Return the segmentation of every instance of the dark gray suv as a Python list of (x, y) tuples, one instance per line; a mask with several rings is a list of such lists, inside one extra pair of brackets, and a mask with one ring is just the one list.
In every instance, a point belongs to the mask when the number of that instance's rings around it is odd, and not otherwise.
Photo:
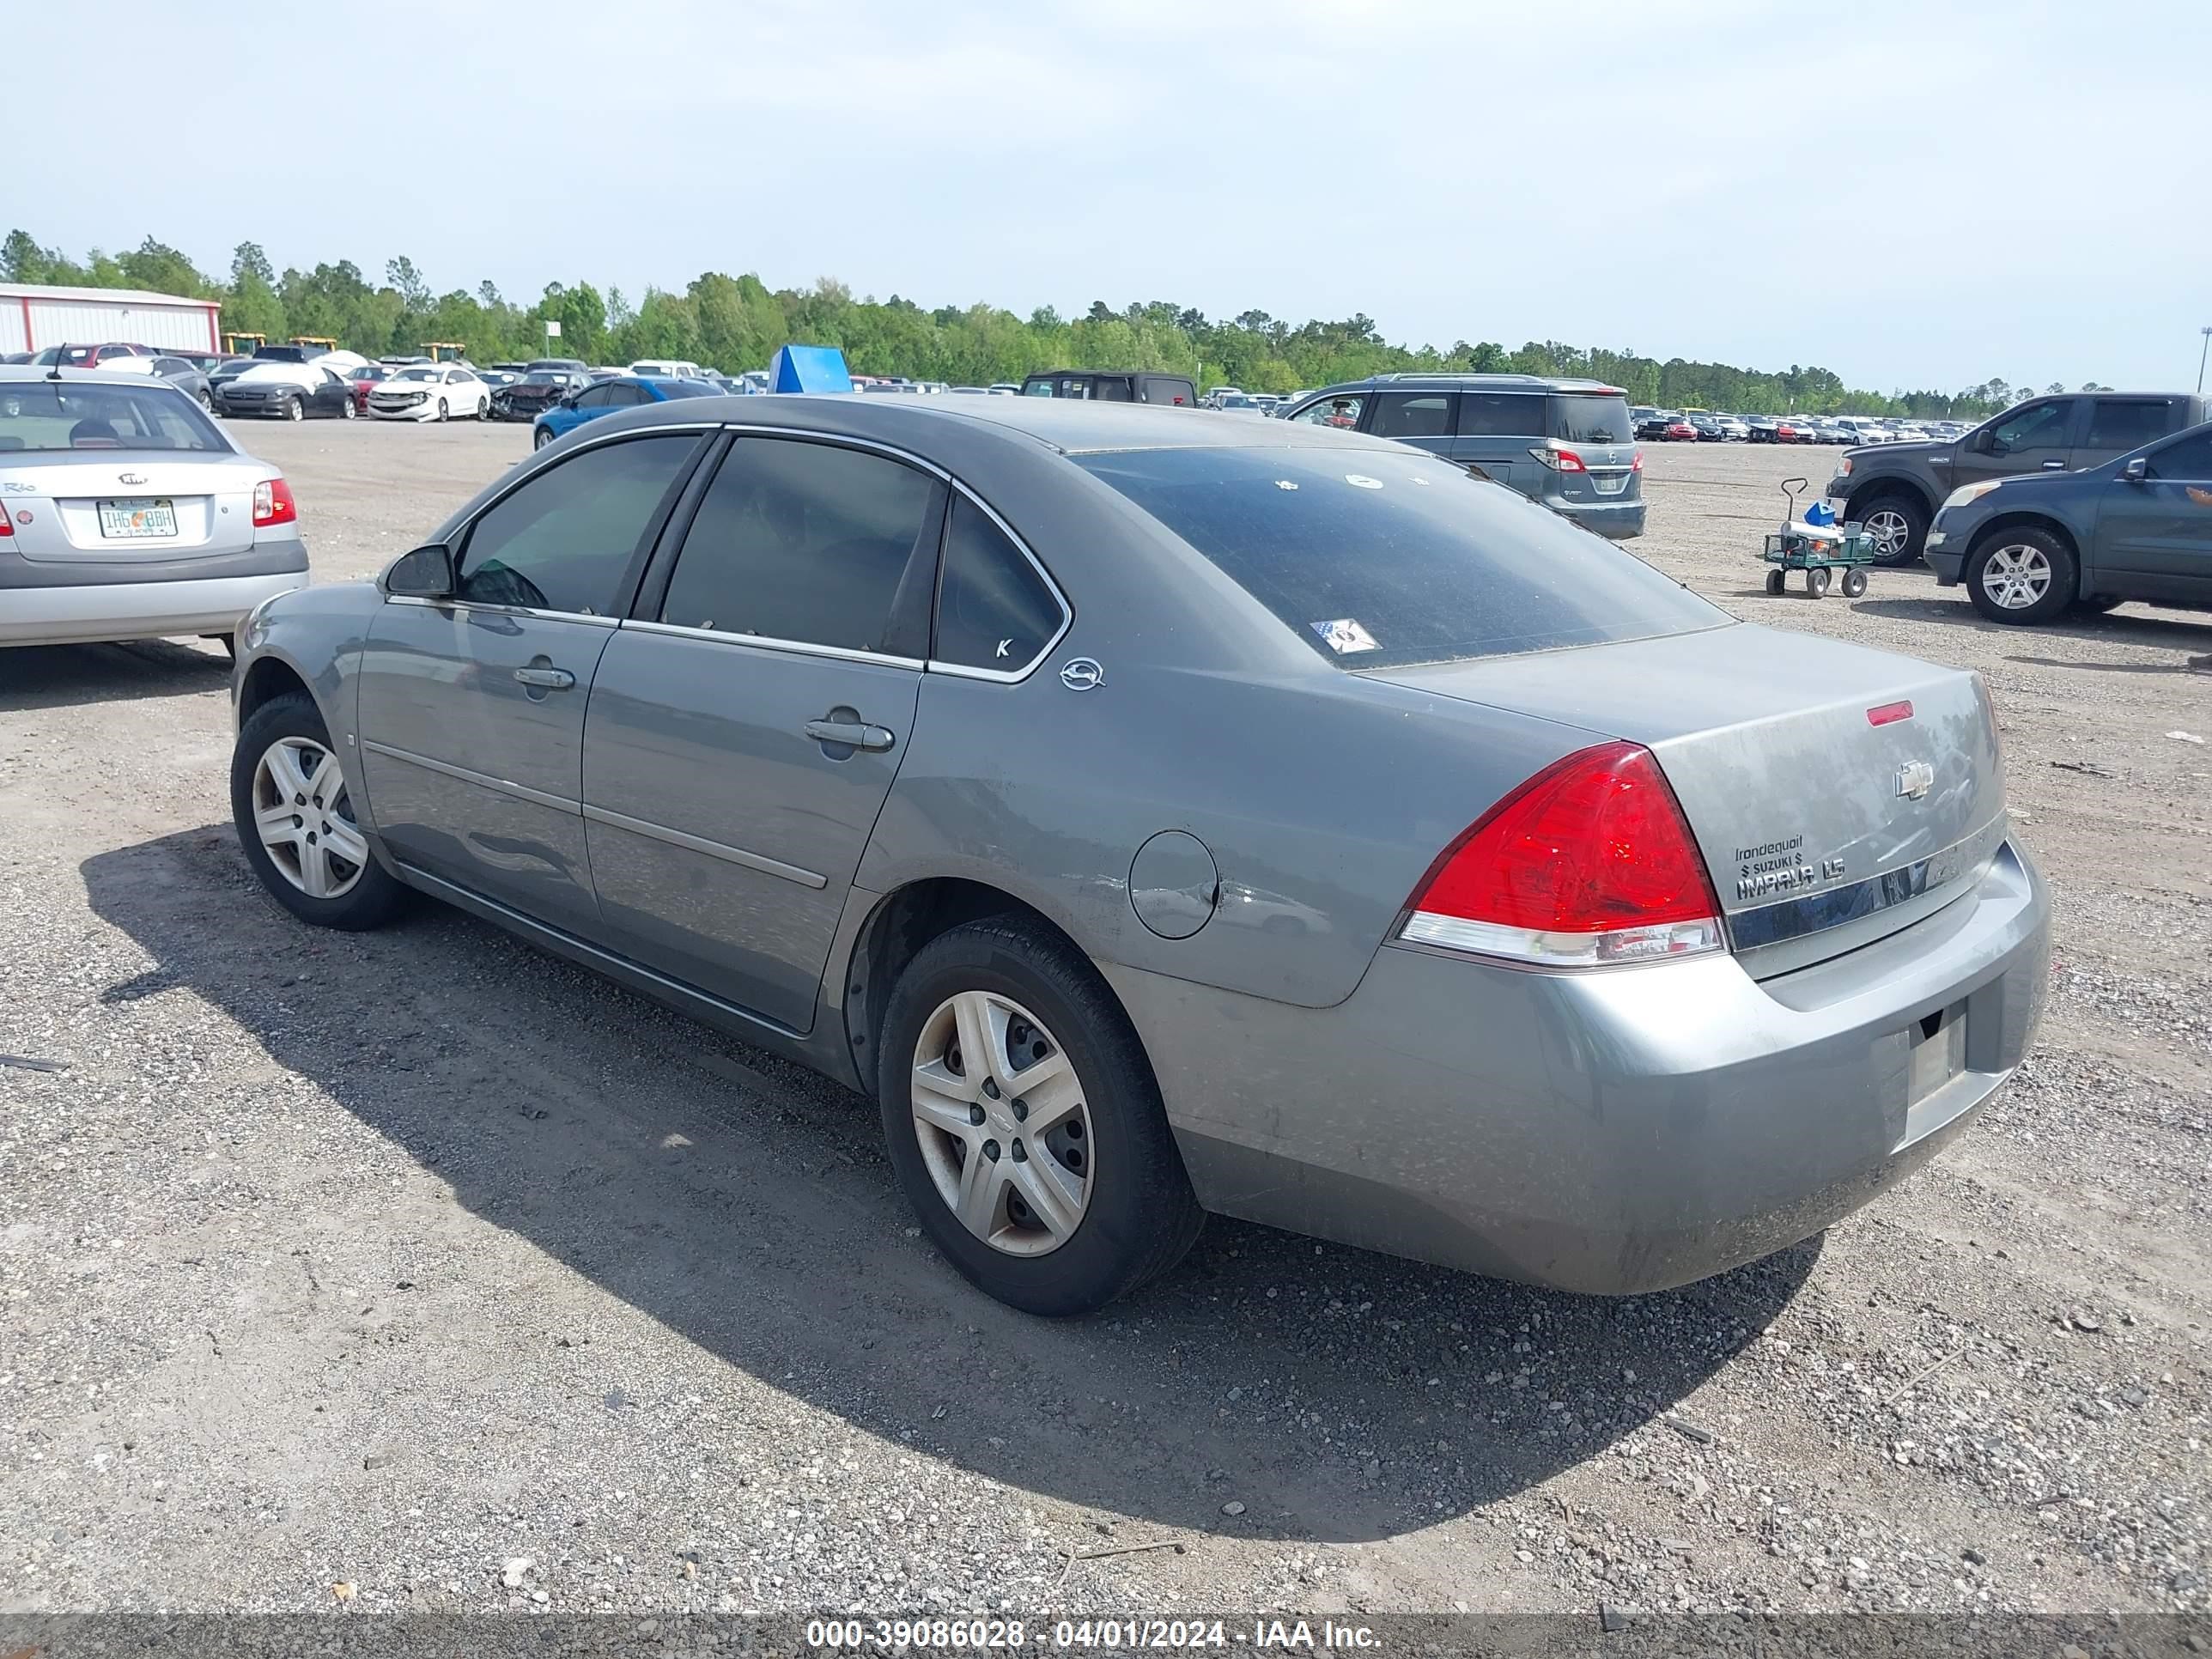
[(1642, 463), (1624, 391), (1598, 382), (1509, 374), (1390, 374), (1325, 388), (1285, 410), (1285, 418), (1395, 439), (1443, 456), (1553, 509), (1599, 534), (1619, 540), (1639, 536), (1645, 527), (1645, 506), (1641, 495)]

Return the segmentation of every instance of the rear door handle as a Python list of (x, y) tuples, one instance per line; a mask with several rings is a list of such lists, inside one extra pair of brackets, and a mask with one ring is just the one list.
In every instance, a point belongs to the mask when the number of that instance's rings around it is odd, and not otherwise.
[(2050, 459), (2041, 463), (2041, 470), (2052, 471), (2067, 471), (2067, 463), (2061, 459)]
[(575, 675), (565, 669), (532, 666), (515, 669), (514, 678), (517, 682), (528, 686), (550, 689), (570, 689), (575, 684)]
[(888, 729), (864, 723), (828, 720), (814, 720), (805, 723), (803, 729), (806, 735), (821, 742), (872, 751), (888, 750), (895, 743), (895, 733)]

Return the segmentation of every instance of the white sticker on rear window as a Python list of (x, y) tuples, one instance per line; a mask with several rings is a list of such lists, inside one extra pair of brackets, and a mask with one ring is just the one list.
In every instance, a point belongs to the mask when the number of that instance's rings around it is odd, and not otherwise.
[(1347, 618), (1311, 623), (1313, 630), (1339, 655), (1377, 649), (1378, 642), (1358, 621)]
[(1380, 489), (1384, 487), (1382, 481), (1366, 475), (1347, 474), (1344, 478), (1347, 483), (1358, 488), (1370, 489)]
[(1290, 491), (1296, 491), (1299, 487), (1295, 481), (1285, 479), (1277, 479), (1274, 485), (1279, 490)]

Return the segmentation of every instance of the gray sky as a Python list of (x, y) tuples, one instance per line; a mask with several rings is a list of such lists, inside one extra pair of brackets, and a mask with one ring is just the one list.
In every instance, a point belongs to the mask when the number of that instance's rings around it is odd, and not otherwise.
[[(1656, 1), (1562, 7), (1474, 0), (380, 0), (376, 6), (109, 1), (28, 9), (9, 28), (10, 191), (0, 216), (75, 254), (157, 235), (216, 270), (250, 237), (281, 267), (349, 257), (373, 275), (405, 252), (440, 291), (493, 279), (509, 296), (533, 297), (549, 278), (678, 289), (703, 270), (757, 270), (774, 287), (839, 276), (859, 294), (1030, 308), (1170, 299), (1218, 316), (1255, 307), (1293, 321), (1366, 312), (1397, 342), (1551, 339), (1760, 367), (1820, 363), (1872, 390), (2006, 380), (2186, 387), (2212, 304), (2212, 217), (2190, 191), (2211, 135), (2212, 8), (2197, 0)], [(147, 79), (156, 107), (143, 124), (126, 113), (135, 82), (96, 72), (124, 59), (224, 71)]]

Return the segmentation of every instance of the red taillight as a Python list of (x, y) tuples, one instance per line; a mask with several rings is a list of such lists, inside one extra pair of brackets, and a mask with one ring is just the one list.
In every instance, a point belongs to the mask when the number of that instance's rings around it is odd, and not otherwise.
[(1720, 950), (1723, 940), (1718, 905), (1681, 809), (1648, 749), (1615, 742), (1579, 751), (1545, 769), (1486, 813), (1442, 856), (1414, 897), (1400, 937), (1411, 941), (1547, 966), (1594, 966), (1669, 958)]
[(1902, 700), (1868, 708), (1867, 717), (1870, 726), (1878, 726), (1912, 719), (1914, 712), (1913, 703), (1908, 700)]
[(0, 538), (11, 538), (14, 534), (14, 526), (4, 511), (0, 511)]
[(1588, 469), (1582, 458), (1572, 450), (1551, 447), (1535, 447), (1528, 452), (1534, 458), (1556, 471), (1564, 473), (1586, 473)]
[(1631, 472), (1639, 472), (1643, 470), (1644, 459), (1639, 448), (1634, 454), (1630, 469)]
[(297, 514), (295, 499), (287, 481), (281, 477), (257, 483), (252, 498), (252, 522), (255, 527), (262, 527), (297, 521)]

